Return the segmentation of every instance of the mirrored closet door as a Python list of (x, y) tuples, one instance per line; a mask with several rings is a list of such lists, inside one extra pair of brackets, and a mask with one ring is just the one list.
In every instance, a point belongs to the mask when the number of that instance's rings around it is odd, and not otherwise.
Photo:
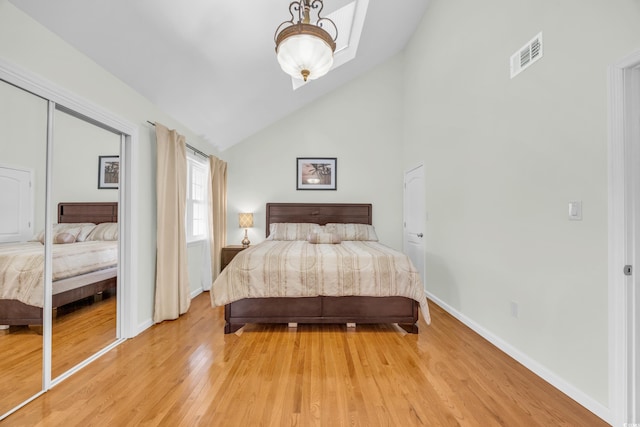
[[(127, 297), (131, 291), (122, 276), (131, 277), (130, 256), (131, 239), (120, 235), (121, 225), (127, 223), (125, 213), (131, 211), (132, 202), (123, 177), (133, 175), (127, 160), (131, 154), (136, 127), (100, 109), (33, 77), (22, 77), (20, 73), (0, 61), (0, 420), (42, 392), (47, 390), (123, 340), (124, 330), (130, 337), (135, 313)], [(75, 106), (73, 110), (64, 105), (68, 102)]]
[(52, 353), (51, 376), (55, 379), (107, 346), (116, 341), (118, 248), (117, 208), (119, 184), (120, 135), (78, 117), (71, 112), (56, 110), (54, 114), (53, 140), (52, 205), (56, 213), (53, 237), (53, 244)]
[(45, 227), (46, 185), (47, 118), (48, 101), (0, 80), (0, 397), (0, 415), (41, 391), (43, 387), (43, 329), (42, 325), (44, 293), (44, 240), (38, 238), (37, 232)]

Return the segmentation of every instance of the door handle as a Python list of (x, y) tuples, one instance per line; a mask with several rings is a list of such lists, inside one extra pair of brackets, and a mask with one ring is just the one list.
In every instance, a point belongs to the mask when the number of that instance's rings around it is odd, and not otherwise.
[(422, 238), (423, 237), (423, 233), (418, 233), (417, 236), (418, 237)]

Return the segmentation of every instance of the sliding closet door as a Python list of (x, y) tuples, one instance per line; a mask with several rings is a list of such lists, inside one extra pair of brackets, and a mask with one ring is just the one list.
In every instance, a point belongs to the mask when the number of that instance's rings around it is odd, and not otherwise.
[(0, 416), (41, 391), (43, 387), (43, 360), (42, 309), (44, 297), (44, 245), (39, 241), (32, 241), (45, 226), (47, 101), (34, 95), (0, 80)]
[[(52, 205), (56, 209), (60, 203), (119, 202), (118, 173), (121, 136), (63, 111), (56, 110), (54, 114), (53, 144)], [(63, 287), (72, 295), (57, 304), (55, 297), (52, 315), (52, 379), (58, 377), (117, 340), (117, 301), (115, 281), (105, 289), (94, 289), (104, 270), (64, 271), (65, 261), (54, 256), (53, 270), (59, 274), (59, 278), (72, 274), (77, 281)], [(102, 251), (104, 246), (111, 245), (117, 261), (117, 240), (100, 240), (115, 238), (111, 233), (90, 233), (85, 241), (72, 243), (76, 246), (82, 246), (87, 256), (97, 251)], [(53, 280), (53, 294), (61, 293), (62, 282)], [(53, 249), (65, 249), (64, 244), (56, 244)]]

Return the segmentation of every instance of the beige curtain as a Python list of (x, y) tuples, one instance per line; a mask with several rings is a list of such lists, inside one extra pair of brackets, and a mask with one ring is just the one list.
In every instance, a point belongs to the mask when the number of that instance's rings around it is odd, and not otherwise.
[(211, 181), (209, 198), (211, 205), (211, 209), (209, 209), (209, 228), (210, 232), (212, 276), (213, 280), (217, 278), (220, 272), (221, 264), (220, 260), (222, 247), (226, 244), (226, 231), (227, 227), (226, 223), (227, 213), (227, 163), (214, 156), (209, 156), (210, 177)]
[(185, 138), (174, 130), (170, 130), (160, 124), (156, 123), (157, 159), (157, 254), (154, 322), (177, 318), (188, 310), (190, 305), (190, 293), (188, 275), (186, 244), (185, 215), (186, 209), (187, 173), (186, 146)]

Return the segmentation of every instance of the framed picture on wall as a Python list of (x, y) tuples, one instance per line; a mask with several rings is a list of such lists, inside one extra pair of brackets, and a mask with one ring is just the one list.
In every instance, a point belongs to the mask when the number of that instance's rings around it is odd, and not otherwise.
[(98, 185), (98, 189), (119, 189), (119, 156), (114, 155), (112, 156), (99, 156)]
[(297, 158), (297, 183), (296, 190), (337, 190), (337, 158)]

